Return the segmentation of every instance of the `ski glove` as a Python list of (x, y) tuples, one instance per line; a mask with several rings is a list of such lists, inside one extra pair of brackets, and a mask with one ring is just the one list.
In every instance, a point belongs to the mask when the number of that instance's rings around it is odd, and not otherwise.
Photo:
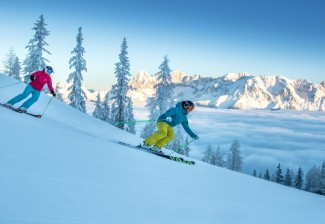
[(53, 91), (51, 91), (51, 93), (53, 96), (54, 98), (56, 95), (57, 94)]
[(31, 75), (30, 78), (31, 81), (34, 81), (35, 79), (35, 77)]
[(171, 122), (172, 120), (172, 118), (170, 117), (166, 117), (166, 119), (165, 119), (167, 122)]
[(197, 140), (199, 139), (199, 136), (197, 135), (195, 135), (194, 139)]

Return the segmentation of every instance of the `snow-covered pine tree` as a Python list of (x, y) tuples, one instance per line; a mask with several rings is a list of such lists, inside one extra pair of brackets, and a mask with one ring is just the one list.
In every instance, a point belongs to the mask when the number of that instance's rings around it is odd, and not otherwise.
[[(126, 114), (128, 115), (127, 118), (130, 121), (135, 121), (133, 113), (133, 105), (132, 100), (129, 96), (128, 101), (128, 103), (126, 109)], [(130, 122), (126, 125), (126, 129), (124, 129), (130, 133), (135, 134), (136, 134), (135, 126), (135, 122)]]
[(284, 182), (283, 180), (284, 185), (291, 187), (292, 185), (292, 177), (291, 172), (289, 168), (287, 168), (286, 173), (284, 177)]
[(213, 152), (211, 160), (212, 164), (220, 167), (224, 167), (225, 166), (224, 155), (224, 154), (221, 150), (220, 146), (218, 144), (217, 150), (214, 152)]
[(303, 175), (304, 177), (303, 171), (301, 167), (300, 166), (295, 177), (295, 179), (294, 184), (295, 188), (300, 189), (302, 189), (304, 184), (304, 182)]
[(270, 176), (269, 171), (267, 168), (266, 171), (263, 176), (263, 180), (264, 179), (269, 181), (270, 180)]
[(321, 173), (321, 183), (322, 195), (325, 195), (325, 159), (322, 164)]
[(182, 129), (180, 125), (176, 127), (176, 131), (174, 140), (170, 143), (169, 148), (170, 149), (180, 154), (185, 155), (186, 153), (186, 151), (185, 147), (186, 145), (184, 137), (182, 133)]
[(103, 109), (103, 103), (102, 103), (100, 98), (100, 94), (98, 92), (95, 104), (95, 108), (92, 114), (93, 117), (103, 120), (102, 117), (103, 119), (103, 113), (102, 115)]
[(173, 104), (173, 88), (171, 78), (171, 70), (169, 67), (169, 60), (166, 54), (162, 63), (159, 67), (160, 70), (157, 76), (157, 79), (158, 83), (155, 87), (156, 91), (155, 92), (156, 100), (159, 106), (160, 112), (160, 114), (165, 113)]
[[(154, 87), (155, 89), (155, 93), (153, 97), (148, 98), (146, 106), (150, 112), (149, 121), (157, 120), (159, 116), (167, 111), (173, 104), (173, 88), (171, 78), (171, 70), (169, 67), (169, 61), (167, 56), (165, 56), (163, 62), (159, 67), (160, 71), (156, 74), (158, 83)], [(142, 131), (141, 136), (142, 138), (146, 138), (150, 136), (156, 129), (156, 122), (148, 122)]]
[(276, 177), (275, 181), (276, 183), (283, 184), (283, 178), (282, 171), (280, 163), (279, 163), (276, 170), (275, 175), (275, 179)]
[[(13, 77), (17, 79), (19, 79), (20, 68), (19, 60), (18, 58), (14, 52), (14, 50), (15, 49), (11, 48), (9, 49), (9, 53), (6, 55), (7, 57), (4, 62), (4, 74), (9, 75), (7, 76)], [(17, 62), (16, 60), (18, 59), (18, 67), (17, 67)], [(17, 74), (17, 68), (19, 69)]]
[(213, 152), (211, 143), (209, 143), (209, 144), (206, 151), (204, 153), (204, 158), (203, 156), (202, 161), (207, 163), (211, 163), (212, 156)]
[(73, 54), (73, 55), (69, 62), (69, 69), (73, 68), (75, 70), (69, 76), (67, 80), (67, 82), (71, 82), (72, 80), (72, 84), (68, 89), (70, 92), (68, 97), (70, 101), (70, 105), (80, 111), (85, 113), (86, 112), (86, 108), (85, 104), (86, 98), (87, 98), (85, 93), (82, 89), (82, 84), (83, 78), (82, 73), (83, 71), (87, 71), (86, 65), (86, 61), (83, 57), (85, 50), (82, 45), (83, 40), (82, 29), (83, 28), (79, 27), (77, 36), (76, 38), (77, 44), (76, 46), (71, 53)]
[(231, 144), (228, 155), (227, 162), (227, 168), (235, 171), (240, 172), (242, 168), (243, 162), (241, 155), (240, 149), (240, 145), (237, 139), (236, 138), (232, 144)]
[(224, 158), (224, 153), (222, 153), (219, 144), (216, 151), (214, 151), (212, 146), (213, 145), (209, 144), (206, 151), (205, 150), (204, 156), (202, 160), (203, 162), (207, 162), (207, 163), (221, 167), (224, 167), (225, 163)]
[(134, 121), (133, 110), (133, 104), (131, 98), (127, 94), (130, 88), (128, 84), (129, 82), (129, 77), (131, 76), (130, 71), (130, 67), (127, 49), (127, 43), (126, 38), (124, 38), (121, 47), (121, 51), (119, 55), (119, 62), (115, 64), (116, 68), (115, 69), (115, 75), (117, 79), (117, 83), (112, 86), (111, 95), (112, 104), (111, 117), (111, 122), (116, 126), (121, 129), (129, 131), (131, 133), (135, 133), (135, 123), (130, 121)]
[(141, 136), (144, 140), (157, 130), (156, 126), (156, 121), (160, 115), (160, 111), (155, 101), (155, 97), (148, 97), (146, 106), (150, 112), (149, 116), (149, 120), (144, 127), (141, 132)]
[(309, 192), (320, 194), (322, 194), (321, 177), (321, 171), (320, 167), (316, 167), (315, 165), (307, 172), (305, 180), (305, 190)]
[(48, 54), (52, 54), (44, 47), (48, 45), (48, 44), (49, 43), (45, 42), (45, 38), (50, 34), (48, 30), (46, 28), (47, 24), (45, 24), (44, 18), (42, 14), (39, 19), (41, 20), (36, 21), (35, 26), (36, 27), (32, 28), (35, 32), (33, 39), (31, 39), (26, 47), (28, 49), (28, 53), (26, 58), (23, 63), (24, 67), (23, 72), (23, 79), (25, 83), (29, 83), (30, 79), (30, 75), (34, 72), (44, 69), (46, 66), (46, 62), (50, 61), (43, 57), (43, 52), (47, 53)]
[(62, 95), (61, 90), (58, 84), (55, 86), (56, 99), (60, 100), (60, 101), (64, 102), (63, 93)]
[(252, 176), (257, 177), (257, 172), (255, 168), (253, 171), (253, 172)]
[(104, 102), (103, 101), (103, 106), (101, 114), (102, 114), (100, 119), (108, 123), (111, 123), (111, 108), (109, 103), (110, 97), (109, 98), (109, 93), (108, 91), (105, 95)]
[(191, 150), (189, 146), (189, 138), (190, 137), (186, 136), (184, 150), (183, 148), (184, 152), (184, 155), (188, 157), (189, 155), (190, 150)]
[(22, 81), (20, 76), (21, 68), (21, 64), (17, 55), (14, 61), (13, 72), (13, 77), (17, 79)]

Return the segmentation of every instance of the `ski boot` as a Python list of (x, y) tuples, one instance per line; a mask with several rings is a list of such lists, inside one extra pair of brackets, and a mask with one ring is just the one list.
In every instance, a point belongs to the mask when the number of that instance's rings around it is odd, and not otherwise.
[(153, 152), (161, 154), (164, 154), (162, 150), (158, 147), (157, 146), (153, 146), (151, 149)]

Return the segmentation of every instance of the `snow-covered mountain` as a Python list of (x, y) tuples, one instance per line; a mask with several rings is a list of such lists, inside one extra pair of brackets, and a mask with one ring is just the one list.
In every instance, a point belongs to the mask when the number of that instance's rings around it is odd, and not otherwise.
[[(182, 223), (193, 224), (201, 223), (208, 224), (220, 223), (235, 224), (286, 224), (290, 223), (301, 224), (311, 223), (322, 224), (325, 218), (324, 208), (325, 202), (324, 196), (309, 193), (207, 164), (199, 161), (193, 166), (179, 163), (113, 143), (112, 140), (127, 141), (131, 143), (142, 141), (137, 136), (130, 134), (81, 112), (57, 100), (53, 99), (42, 119), (38, 119), (24, 114), (19, 114), (0, 106), (0, 193), (0, 224), (29, 224), (33, 223), (52, 224), (98, 224), (102, 223), (141, 224), (145, 223), (164, 224), (178, 224)], [(0, 102), (4, 102), (25, 87), (24, 83), (0, 91)], [(30, 109), (35, 112), (45, 108), (51, 97), (42, 93), (36, 107)], [(0, 76), (0, 83), (5, 86), (15, 81), (5, 76)]]
[[(218, 78), (207, 77), (203, 77), (198, 74), (187, 76), (180, 70), (172, 71), (172, 80), (174, 87), (174, 97), (178, 100), (188, 99), (195, 101), (197, 105), (205, 107), (212, 107), (222, 109), (269, 109), (274, 110), (283, 109), (306, 110), (314, 111), (318, 110), (325, 111), (325, 81), (319, 84), (314, 84), (307, 80), (291, 80), (283, 76), (253, 76), (247, 73), (230, 73)], [(135, 106), (144, 106), (148, 97), (154, 96), (154, 87), (157, 83), (156, 77), (144, 71), (140, 71), (131, 78), (129, 84), (133, 89), (129, 91), (129, 95), (132, 99)], [(88, 102), (95, 101), (98, 92), (103, 100), (106, 91), (89, 91), (86, 87), (82, 87), (86, 94)], [(57, 83), (58, 90), (63, 96), (65, 102), (68, 102), (68, 93), (67, 88), (70, 86), (66, 83)]]
[[(318, 84), (314, 84), (306, 80), (291, 80), (281, 76), (253, 76), (246, 73), (230, 73), (218, 78), (202, 77), (197, 74), (190, 76), (185, 76), (185, 74), (179, 71), (174, 71), (172, 74), (173, 82), (175, 86), (175, 97), (180, 100), (183, 99), (190, 99), (195, 101), (199, 105), (209, 107), (214, 107), (224, 109), (232, 108), (233, 109), (285, 109), (308, 110), (325, 110), (325, 82)], [(157, 83), (156, 78), (144, 72), (140, 72), (133, 77), (129, 84), (133, 87), (131, 95), (134, 100), (137, 104), (144, 104), (145, 100), (154, 93), (153, 88)]]

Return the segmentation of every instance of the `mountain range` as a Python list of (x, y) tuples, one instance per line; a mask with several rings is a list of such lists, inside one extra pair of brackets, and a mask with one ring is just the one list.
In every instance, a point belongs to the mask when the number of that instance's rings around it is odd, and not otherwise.
[[(291, 80), (283, 76), (254, 76), (247, 73), (229, 73), (223, 76), (215, 78), (211, 77), (203, 77), (198, 74), (190, 76), (186, 76), (184, 72), (178, 70), (171, 72), (172, 80), (172, 85), (174, 85), (174, 96), (176, 101), (187, 99), (193, 101), (199, 106), (226, 109), (265, 109), (269, 110), (290, 109), (296, 110), (325, 111), (325, 81), (319, 84), (315, 84), (307, 80)], [(156, 76), (150, 74), (144, 71), (140, 71), (130, 79), (129, 85), (133, 88), (129, 92), (134, 104), (142, 106), (146, 104), (146, 99), (154, 94), (154, 87), (157, 83)], [(89, 91), (84, 87), (89, 101), (95, 101), (98, 93), (103, 97), (107, 91)], [(65, 99), (67, 95), (67, 84), (58, 83), (58, 89), (62, 94)]]

